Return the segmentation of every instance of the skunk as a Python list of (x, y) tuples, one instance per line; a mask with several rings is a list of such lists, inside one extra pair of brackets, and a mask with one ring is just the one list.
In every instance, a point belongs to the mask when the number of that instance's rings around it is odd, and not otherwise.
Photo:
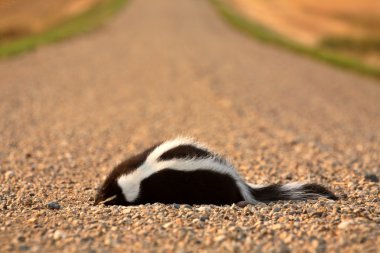
[(231, 163), (218, 154), (212, 152), (205, 146), (189, 138), (177, 138), (153, 146), (139, 154), (126, 160), (114, 168), (99, 190), (95, 199), (95, 204), (116, 205), (135, 205), (158, 202), (166, 204), (176, 203), (181, 204), (207, 204), (222, 205), (236, 203), (255, 204), (280, 200), (303, 200), (321, 197), (337, 200), (338, 198), (330, 191), (321, 185), (310, 183), (300, 183), (276, 184), (261, 186), (246, 183), (239, 175)]

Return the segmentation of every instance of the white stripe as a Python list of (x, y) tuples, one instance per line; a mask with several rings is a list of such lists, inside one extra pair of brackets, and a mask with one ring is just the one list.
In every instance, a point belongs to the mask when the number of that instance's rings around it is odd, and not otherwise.
[(268, 184), (259, 184), (247, 183), (251, 188), (256, 189), (264, 188), (265, 187), (270, 185)]
[(181, 171), (193, 171), (201, 169), (211, 170), (210, 171), (229, 175), (234, 179), (245, 201), (252, 203), (258, 203), (249, 192), (249, 189), (241, 178), (231, 164), (224, 160), (220, 161), (220, 157), (210, 157), (202, 159), (176, 159), (161, 161), (157, 162), (157, 159), (165, 152), (179, 145), (190, 144), (201, 148), (201, 145), (195, 143), (190, 139), (179, 138), (172, 141), (165, 142), (156, 148), (148, 157), (145, 163), (131, 173), (126, 175), (122, 175), (117, 181), (118, 184), (128, 202), (133, 202), (138, 198), (141, 182), (153, 174), (168, 168)]
[(147, 162), (152, 164), (157, 161), (160, 156), (166, 152), (178, 146), (183, 145), (192, 145), (198, 148), (199, 148), (207, 150), (205, 147), (196, 142), (192, 139), (188, 137), (178, 137), (178, 138), (164, 142), (153, 150), (149, 155), (146, 160)]
[(291, 182), (293, 183), (288, 183), (281, 186), (280, 189), (282, 191), (292, 191), (301, 189), (305, 184), (306, 183), (296, 182)]
[(304, 191), (303, 186), (307, 184), (308, 183), (302, 182), (291, 182), (293, 183), (288, 183), (280, 187), (280, 190), (291, 199), (297, 200), (302, 199), (308, 199), (320, 197), (324, 197), (326, 196), (316, 193), (308, 193)]

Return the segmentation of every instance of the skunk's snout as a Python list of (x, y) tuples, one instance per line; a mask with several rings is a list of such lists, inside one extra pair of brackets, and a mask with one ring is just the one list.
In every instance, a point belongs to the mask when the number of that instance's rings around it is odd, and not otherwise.
[(100, 192), (99, 192), (96, 197), (94, 203), (94, 205), (104, 204), (105, 205), (113, 205), (116, 200), (117, 202), (118, 196), (119, 195), (115, 194), (114, 195), (107, 197), (104, 193)]
[(98, 205), (102, 200), (102, 198), (98, 192), (95, 198), (94, 205)]

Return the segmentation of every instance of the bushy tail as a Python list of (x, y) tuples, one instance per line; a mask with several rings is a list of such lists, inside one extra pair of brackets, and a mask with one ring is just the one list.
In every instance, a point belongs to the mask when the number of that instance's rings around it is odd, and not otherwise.
[(274, 184), (270, 185), (262, 186), (253, 185), (249, 184), (251, 194), (253, 195), (255, 199), (261, 202), (268, 202), (282, 200), (300, 200), (315, 199), (321, 197), (323, 197), (334, 200), (338, 200), (338, 197), (329, 190), (323, 186), (317, 184), (309, 183), (289, 183), (287, 184)]

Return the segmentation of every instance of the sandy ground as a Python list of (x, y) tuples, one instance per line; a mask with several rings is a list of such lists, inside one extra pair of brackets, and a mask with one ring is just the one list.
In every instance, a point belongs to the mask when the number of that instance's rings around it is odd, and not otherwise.
[[(380, 241), (379, 177), (380, 171), (380, 85), (373, 81), (255, 42), (233, 30), (221, 20), (206, 1), (166, 0), (158, 1), (134, 0), (111, 22), (96, 32), (62, 42), (19, 57), (0, 62), (0, 171), (0, 251), (61, 252), (205, 252), (334, 252), (378, 252)], [(179, 134), (194, 136), (229, 157), (244, 177), (251, 183), (311, 181), (326, 185), (343, 198), (335, 203), (325, 200), (302, 202), (284, 202), (240, 208), (233, 206), (148, 205), (135, 207), (114, 207), (92, 206), (96, 189), (115, 164), (149, 145)], [(52, 210), (46, 205), (53, 200), (59, 204), (59, 209)]]

